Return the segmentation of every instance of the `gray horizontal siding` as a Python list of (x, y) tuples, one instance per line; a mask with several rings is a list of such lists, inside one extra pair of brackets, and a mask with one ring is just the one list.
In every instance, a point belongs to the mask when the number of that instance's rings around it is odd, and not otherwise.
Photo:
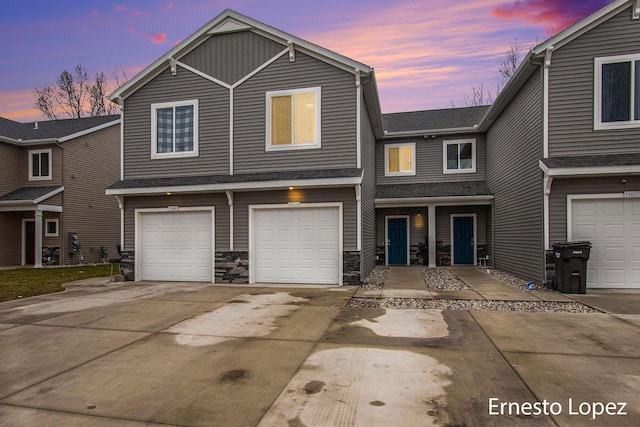
[(169, 206), (191, 207), (210, 206), (215, 206), (215, 250), (222, 251), (229, 250), (229, 209), (226, 196), (222, 193), (210, 193), (208, 194), (186, 195), (129, 197), (125, 197), (125, 210), (124, 229), (125, 233), (123, 250), (129, 251), (134, 250), (135, 244), (135, 209), (148, 208), (165, 208)]
[(248, 31), (215, 35), (179, 60), (186, 64), (230, 85), (235, 83), (259, 67), (287, 47), (286, 46)]
[[(172, 176), (225, 174), (229, 172), (229, 90), (209, 81), (178, 66), (177, 76), (172, 76), (170, 71), (166, 70), (125, 100), (124, 119), (124, 165), (125, 179)], [(151, 159), (151, 104), (156, 103), (199, 99), (199, 156), (175, 159)]]
[(628, 54), (640, 54), (640, 21), (631, 19), (631, 7), (622, 12), (554, 52), (552, 56), (549, 80), (549, 156), (583, 155), (596, 154), (612, 154), (630, 152), (637, 152), (640, 129), (594, 131), (594, 58)]
[(625, 191), (640, 191), (640, 176), (628, 175), (624, 177), (627, 182), (626, 184), (621, 184), (621, 177), (579, 178), (554, 179), (551, 189), (549, 200), (550, 243), (567, 241), (567, 195), (621, 193)]
[(494, 196), (494, 262), (496, 267), (521, 277), (540, 281), (544, 281), (543, 220), (542, 204), (543, 200), (542, 181), (542, 173), (538, 165), (542, 152), (542, 106), (541, 101), (542, 85), (540, 72), (533, 75), (489, 130), (487, 136), (487, 163), (486, 180)]
[[(294, 170), (356, 167), (356, 96), (355, 79), (353, 75), (328, 64), (297, 52), (295, 62), (290, 62), (287, 54), (234, 90), (234, 173), (260, 172), (282, 170)], [(315, 87), (321, 87), (321, 149), (290, 150), (273, 152), (266, 152), (265, 147), (266, 123), (266, 91), (272, 91)]]
[(375, 137), (364, 102), (361, 103), (362, 109), (361, 116), (362, 120), (361, 131), (362, 154), (363, 180), (361, 187), (362, 232), (361, 269), (361, 279), (366, 278), (376, 265), (376, 255), (377, 251), (376, 240), (376, 212), (374, 202), (376, 190), (375, 163)]
[[(472, 135), (464, 135), (430, 138), (395, 139), (380, 141), (376, 143), (376, 177), (378, 185), (389, 184), (399, 184), (425, 182), (479, 181), (485, 180), (486, 149), (485, 134), (474, 134)], [(476, 173), (471, 173), (448, 174), (443, 173), (443, 140), (452, 141), (463, 139), (476, 139)], [(385, 144), (411, 143), (416, 143), (416, 176), (385, 177)]]
[(4, 195), (21, 187), (21, 168), (16, 165), (20, 165), (21, 155), (21, 148), (7, 144), (0, 143), (0, 170), (2, 170), (2, 179), (0, 179), (0, 196)]
[(289, 202), (316, 203), (343, 202), (343, 250), (348, 251), (355, 251), (357, 242), (357, 211), (355, 199), (355, 191), (353, 187), (347, 188), (338, 188), (311, 190), (295, 190), (252, 192), (239, 192), (234, 194), (234, 237), (235, 243), (234, 250), (247, 251), (249, 238), (249, 206), (265, 204), (285, 204)]

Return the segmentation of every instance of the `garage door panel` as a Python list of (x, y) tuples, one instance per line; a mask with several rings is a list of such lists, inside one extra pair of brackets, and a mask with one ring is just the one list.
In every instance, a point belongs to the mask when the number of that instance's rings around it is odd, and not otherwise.
[[(338, 259), (339, 245), (339, 208), (300, 207), (294, 208), (255, 209), (253, 223), (254, 249), (257, 259), (254, 260), (254, 281), (259, 282), (284, 283), (316, 283), (337, 284), (339, 267)], [(263, 230), (272, 230), (277, 239), (265, 240)], [(273, 267), (264, 264), (265, 259), (269, 259)]]
[(587, 283), (588, 287), (639, 287), (634, 266), (640, 265), (640, 246), (633, 243), (640, 240), (640, 199), (622, 199), (606, 199), (572, 200), (571, 213), (571, 235), (573, 241), (586, 240), (592, 242), (592, 249), (588, 264)]

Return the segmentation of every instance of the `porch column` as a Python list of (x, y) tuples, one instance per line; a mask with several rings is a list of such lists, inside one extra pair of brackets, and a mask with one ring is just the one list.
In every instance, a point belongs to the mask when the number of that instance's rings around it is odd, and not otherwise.
[(43, 222), (43, 212), (39, 210), (35, 210), (35, 245), (34, 268), (42, 268), (42, 250)]
[(428, 267), (436, 267), (436, 206), (430, 204), (428, 207)]

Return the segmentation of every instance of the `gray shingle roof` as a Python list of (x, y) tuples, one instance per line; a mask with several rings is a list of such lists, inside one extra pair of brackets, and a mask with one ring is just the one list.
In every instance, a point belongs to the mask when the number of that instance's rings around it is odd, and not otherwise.
[(349, 169), (310, 170), (279, 172), (271, 172), (229, 175), (192, 176), (180, 177), (157, 178), (131, 179), (117, 182), (108, 187), (108, 189), (143, 188), (198, 185), (244, 183), (248, 182), (302, 180), (308, 179), (339, 178), (360, 177), (363, 170), (355, 168)]
[(492, 195), (491, 191), (484, 181), (469, 181), (465, 182), (448, 182), (426, 183), (405, 184), (377, 185), (376, 199), (399, 198), (439, 197)]
[(470, 107), (430, 110), (383, 114), (382, 118), (384, 130), (388, 132), (396, 132), (417, 131), (443, 129), (452, 129), (464, 127), (472, 127), (479, 124), (484, 114), (489, 108), (489, 106), (478, 106), (476, 107)]
[(55, 138), (59, 138), (89, 129), (119, 119), (120, 115), (109, 115), (107, 116), (90, 117), (74, 119), (38, 121), (38, 129), (35, 129), (35, 122), (21, 123), (0, 117), (0, 135), (17, 140), (33, 140)]
[(19, 189), (13, 191), (0, 197), (0, 202), (15, 201), (29, 201), (31, 202), (40, 198), (62, 187), (58, 186), (38, 186), (36, 187), (23, 187)]
[(542, 159), (542, 162), (549, 168), (570, 168), (593, 167), (618, 166), (623, 166), (640, 165), (640, 153), (634, 153), (632, 154), (628, 154), (577, 156), (557, 157)]

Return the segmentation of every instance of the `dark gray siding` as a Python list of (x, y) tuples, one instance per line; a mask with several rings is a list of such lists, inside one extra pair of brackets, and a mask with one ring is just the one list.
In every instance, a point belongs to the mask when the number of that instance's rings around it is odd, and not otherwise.
[(107, 128), (62, 143), (64, 158), (64, 177), (65, 189), (63, 193), (64, 210), (60, 224), (61, 261), (64, 265), (73, 261), (68, 254), (66, 232), (78, 232), (85, 263), (98, 263), (101, 258), (100, 246), (106, 247), (110, 256), (116, 256), (116, 245), (120, 243), (120, 210), (115, 197), (105, 195), (105, 188), (120, 178), (120, 125), (114, 125)]
[(542, 85), (540, 72), (536, 72), (523, 87), (488, 131), (487, 136), (487, 163), (486, 180), (494, 196), (494, 251), (493, 258), (496, 267), (521, 277), (540, 281), (544, 281), (543, 220), (543, 202), (542, 173), (538, 164), (542, 154), (542, 106), (541, 101)]
[[(21, 264), (21, 255), (23, 250), (22, 229), (22, 222), (20, 216), (15, 212), (0, 212), (0, 239), (3, 243), (0, 247), (0, 266), (16, 266)], [(4, 242), (12, 242), (12, 244), (8, 244)]]
[(135, 244), (135, 209), (144, 208), (165, 208), (169, 206), (192, 207), (215, 207), (215, 250), (222, 251), (229, 250), (229, 208), (227, 199), (224, 193), (211, 193), (207, 194), (158, 196), (130, 197), (125, 197), (125, 238), (123, 250), (133, 251)]
[[(460, 135), (432, 138), (395, 139), (380, 141), (376, 144), (376, 173), (378, 185), (426, 182), (476, 181), (485, 179), (486, 149), (485, 134), (473, 134), (471, 135)], [(443, 173), (443, 140), (452, 141), (463, 139), (476, 139), (476, 173)], [(385, 144), (408, 143), (416, 142), (416, 156), (417, 160), (415, 176), (385, 177)]]
[(365, 279), (376, 265), (376, 214), (374, 202), (376, 190), (375, 163), (375, 136), (366, 110), (366, 106), (363, 99), (362, 106), (361, 119), (362, 123), (361, 128), (361, 142), (362, 164), (364, 175), (361, 190), (362, 232), (361, 269), (361, 278)]
[(230, 85), (235, 83), (259, 67), (287, 47), (281, 44), (248, 31), (242, 32), (214, 35), (194, 50), (179, 60), (184, 63)]
[[(356, 166), (356, 91), (354, 75), (323, 62), (297, 52), (295, 62), (290, 62), (287, 54), (234, 90), (234, 173), (242, 173), (284, 170), (324, 169), (329, 168), (347, 168)], [(266, 91), (306, 88), (321, 86), (321, 148), (265, 152), (266, 120)]]
[(0, 179), (0, 196), (4, 195), (21, 187), (21, 168), (19, 167), (21, 158), (21, 148), (8, 144), (0, 143), (0, 170), (2, 170), (2, 179)]
[(626, 184), (621, 183), (621, 177), (579, 178), (554, 179), (549, 200), (550, 236), (550, 243), (567, 241), (567, 195), (621, 193), (625, 191), (640, 191), (640, 177), (632, 175), (625, 175)]
[(235, 243), (234, 250), (241, 251), (247, 251), (249, 238), (249, 206), (264, 204), (285, 204), (289, 202), (314, 203), (320, 203), (343, 202), (343, 251), (356, 251), (357, 209), (355, 199), (355, 190), (352, 186), (345, 188), (336, 188), (312, 190), (296, 190), (249, 192), (239, 192), (234, 195), (234, 237)]
[[(166, 70), (125, 100), (124, 119), (124, 165), (125, 179), (148, 177), (162, 177), (173, 176), (227, 174), (229, 170), (229, 90), (220, 86), (182, 68), (178, 67), (177, 76), (172, 76), (170, 71)], [(186, 100), (199, 99), (199, 157), (166, 159), (151, 159), (151, 104), (156, 103)]]
[(628, 54), (640, 54), (640, 21), (631, 19), (631, 7), (554, 52), (552, 56), (549, 81), (549, 156), (628, 153), (638, 151), (638, 140), (640, 136), (640, 129), (594, 131), (594, 58)]

